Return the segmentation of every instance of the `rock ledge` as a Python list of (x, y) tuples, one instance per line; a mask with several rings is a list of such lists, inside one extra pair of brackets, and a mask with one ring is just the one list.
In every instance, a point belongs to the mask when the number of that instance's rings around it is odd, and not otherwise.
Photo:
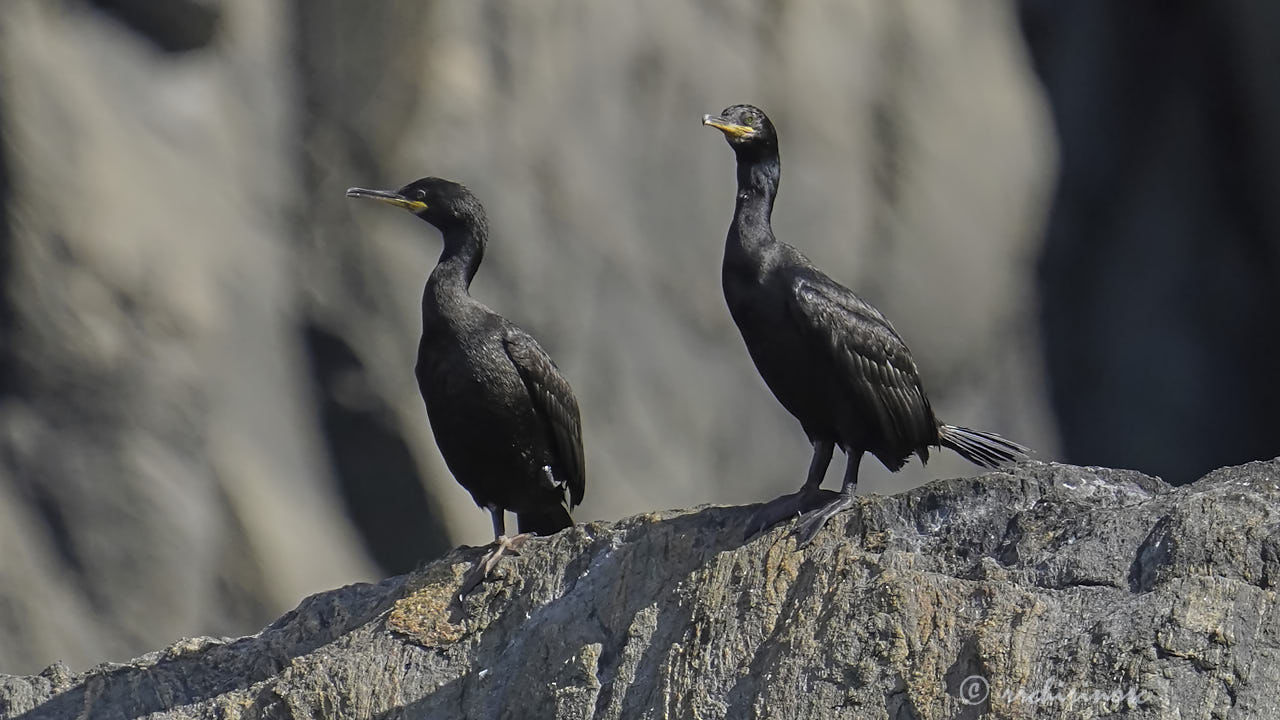
[(315, 595), (255, 636), (236, 639), (192, 638), (124, 664), (105, 664), (78, 676), (56, 665), (33, 677), (0, 676), (0, 718), (380, 718), (798, 718), (1105, 717), (1280, 717), (1280, 619), (1274, 611), (1280, 571), (1280, 460), (1222, 469), (1177, 490), (1136, 472), (1035, 463), (971, 479), (944, 480), (892, 497), (868, 496), (832, 522), (805, 552), (797, 552), (785, 526), (745, 545), (740, 538), (749, 507), (711, 507), (582, 525), (531, 545), (460, 604), (453, 595), (481, 549), (464, 548), (412, 574)]

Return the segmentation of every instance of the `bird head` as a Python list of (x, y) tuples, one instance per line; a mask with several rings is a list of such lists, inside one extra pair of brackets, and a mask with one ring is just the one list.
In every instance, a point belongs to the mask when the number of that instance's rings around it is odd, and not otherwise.
[(735, 150), (752, 148), (777, 147), (777, 138), (773, 125), (763, 111), (753, 105), (741, 104), (728, 107), (718, 115), (704, 115), (703, 124), (720, 130)]
[(407, 210), (441, 230), (460, 225), (485, 224), (485, 217), (483, 207), (469, 189), (458, 183), (435, 177), (428, 177), (414, 181), (395, 191), (375, 190), (353, 187), (346, 191), (347, 197), (372, 199)]

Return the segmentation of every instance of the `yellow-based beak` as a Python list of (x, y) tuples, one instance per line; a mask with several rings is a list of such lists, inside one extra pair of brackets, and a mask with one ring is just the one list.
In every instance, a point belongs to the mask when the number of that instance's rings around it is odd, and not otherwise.
[(417, 213), (427, 208), (426, 203), (408, 199), (394, 192), (353, 187), (346, 190), (346, 197), (365, 198), (379, 201)]
[(703, 120), (703, 124), (717, 129), (724, 133), (727, 137), (738, 139), (750, 137), (755, 134), (756, 130), (748, 126), (733, 123), (720, 116), (704, 115)]

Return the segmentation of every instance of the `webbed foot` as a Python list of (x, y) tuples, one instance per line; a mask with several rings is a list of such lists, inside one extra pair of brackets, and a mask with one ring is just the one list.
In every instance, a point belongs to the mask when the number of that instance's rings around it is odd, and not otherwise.
[(805, 514), (833, 502), (840, 494), (827, 490), (808, 491), (801, 489), (800, 491), (779, 497), (762, 505), (752, 516), (748, 522), (743, 540), (749, 540), (778, 524), (792, 517)]
[(491, 575), (503, 556), (519, 556), (518, 548), (535, 535), (532, 533), (523, 533), (509, 537), (501, 534), (494, 542), (494, 546), (477, 564), (470, 573), (459, 589), (458, 596), (463, 597)]
[(855, 497), (851, 494), (833, 493), (836, 497), (823, 506), (806, 512), (793, 531), (797, 544), (797, 549), (807, 546), (833, 516), (853, 506)]

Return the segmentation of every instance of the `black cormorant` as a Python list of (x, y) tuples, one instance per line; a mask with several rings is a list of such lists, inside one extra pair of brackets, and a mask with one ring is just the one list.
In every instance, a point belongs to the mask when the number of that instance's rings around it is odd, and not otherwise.
[[(504, 551), (532, 533), (546, 536), (572, 525), (571, 509), (582, 501), (586, 485), (579, 408), (569, 383), (534, 338), (469, 295), (469, 286), (481, 262), (488, 238), (488, 224), (482, 204), (464, 185), (429, 176), (393, 192), (350, 188), (346, 196), (372, 199), (405, 209), (439, 229), (444, 248), (426, 284), (422, 302), (422, 333), (415, 372), (436, 442), (450, 471), (480, 507), (490, 510), (497, 546), (482, 564), (487, 574)], [(516, 513), (521, 536), (506, 538), (504, 510)]]
[[(880, 311), (816, 268), (802, 253), (775, 238), (769, 223), (780, 178), (778, 139), (773, 126), (761, 109), (748, 105), (734, 105), (718, 115), (704, 115), (703, 124), (720, 130), (736, 154), (738, 187), (733, 219), (728, 232), (722, 271), (723, 288), (729, 310), (763, 379), (784, 407), (799, 420), (815, 450), (806, 481), (798, 492), (770, 501), (753, 516), (746, 532), (749, 537), (797, 513), (805, 513), (796, 531), (799, 547), (808, 544), (831, 516), (852, 505), (862, 453), (872, 452), (891, 472), (900, 469), (913, 452), (926, 462), (930, 446), (947, 447), (981, 467), (995, 467), (1025, 457), (1028, 450), (995, 434), (940, 423), (934, 415), (907, 346)], [(849, 456), (840, 494), (819, 490), (836, 446)]]

